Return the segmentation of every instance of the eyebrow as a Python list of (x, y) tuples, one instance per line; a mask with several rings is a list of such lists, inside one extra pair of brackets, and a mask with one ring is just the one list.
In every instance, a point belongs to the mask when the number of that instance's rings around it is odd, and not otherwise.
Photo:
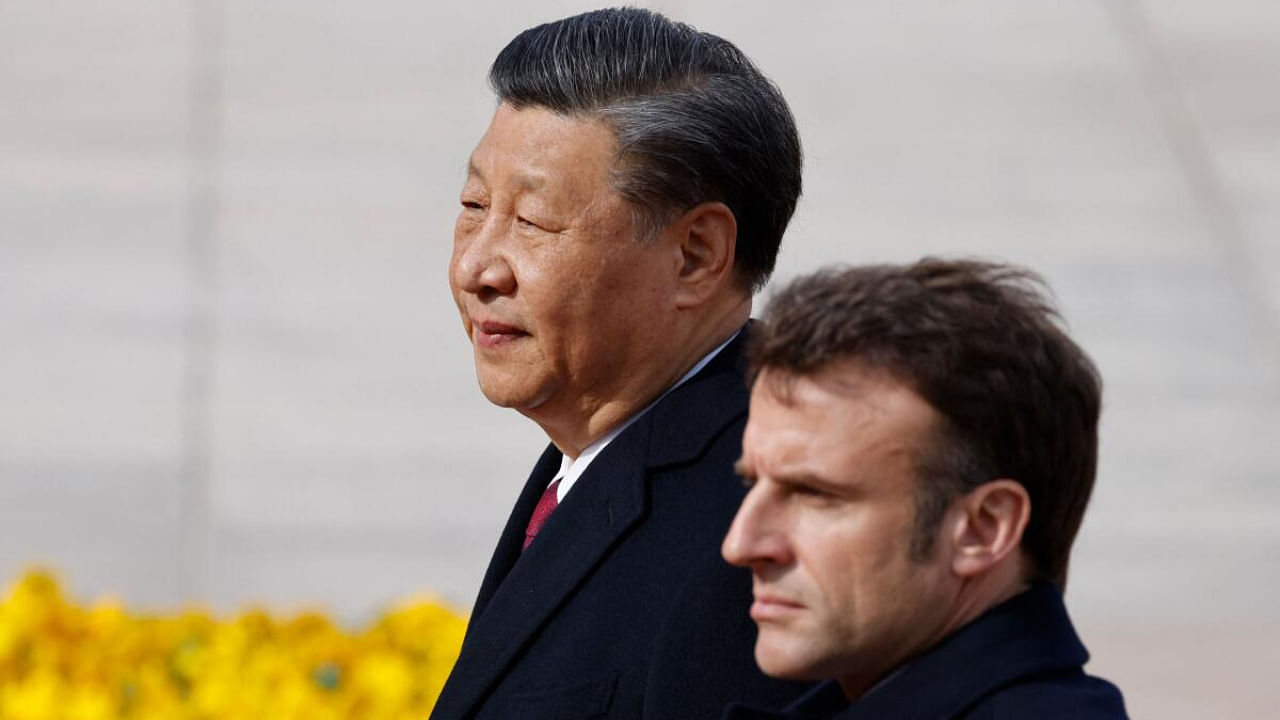
[(839, 483), (833, 482), (814, 474), (802, 472), (803, 473), (775, 478), (775, 481), (785, 485), (800, 485), (817, 488), (829, 492), (837, 493), (848, 489)]
[[(794, 475), (780, 476), (773, 479), (786, 484), (793, 484), (800, 483), (817, 485), (826, 487), (835, 485), (834, 484), (818, 476), (808, 472), (801, 472)], [(733, 465), (732, 469), (738, 475), (746, 477), (754, 477), (754, 471), (749, 465), (744, 458), (739, 458)]]
[[(772, 480), (777, 483), (790, 486), (801, 485), (816, 488), (825, 492), (836, 494), (846, 494), (852, 489), (840, 483), (832, 481), (810, 472), (801, 472), (791, 475), (771, 476)], [(744, 459), (740, 458), (733, 465), (733, 470), (737, 475), (747, 478), (757, 478), (756, 474), (751, 470)]]
[[(542, 176), (517, 173), (512, 176), (515, 183), (523, 189), (530, 191), (535, 191), (541, 189), (546, 183), (546, 178)], [(467, 165), (467, 173), (468, 177), (476, 177), (482, 180), (485, 178), (484, 174), (475, 163), (473, 159), (469, 159)]]

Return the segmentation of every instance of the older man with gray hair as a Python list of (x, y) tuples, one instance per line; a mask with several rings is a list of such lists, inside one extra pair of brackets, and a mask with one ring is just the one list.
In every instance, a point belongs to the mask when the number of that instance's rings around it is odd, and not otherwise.
[(456, 227), (449, 279), (485, 397), (533, 419), (551, 440), (511, 511), (481, 586), (460, 657), (433, 712), (433, 719), (716, 718), (731, 699), (777, 707), (804, 687), (769, 679), (753, 663), (749, 573), (726, 565), (716, 551), (744, 491), (731, 466), (739, 454), (747, 400), (742, 355), (753, 293), (766, 282), (801, 189), (801, 148), (791, 113), (777, 88), (729, 41), (640, 9), (615, 9), (587, 13), (526, 30), (501, 51), (489, 74), (500, 103), (468, 166)]

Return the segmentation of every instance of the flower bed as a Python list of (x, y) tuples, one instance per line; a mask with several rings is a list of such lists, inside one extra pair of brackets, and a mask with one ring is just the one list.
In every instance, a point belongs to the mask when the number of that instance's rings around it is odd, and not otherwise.
[(80, 720), (151, 719), (250, 720), (425, 719), (456, 659), (465, 628), (465, 619), (433, 600), (416, 600), (391, 609), (369, 626), (354, 632), (345, 631), (323, 614), (309, 613), (280, 618), (256, 609), (223, 619), (198, 610), (171, 615), (135, 615), (111, 600), (81, 607), (66, 600), (52, 574), (34, 570), (17, 581), (0, 602), (0, 718), (7, 720)]

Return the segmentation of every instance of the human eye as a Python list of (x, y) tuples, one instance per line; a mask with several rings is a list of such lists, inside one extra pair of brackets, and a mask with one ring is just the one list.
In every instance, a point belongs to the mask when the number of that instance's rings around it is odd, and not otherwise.
[(810, 485), (798, 484), (792, 486), (792, 494), (802, 497), (821, 497), (828, 496), (829, 493)]
[(840, 498), (831, 490), (819, 484), (801, 480), (787, 483), (788, 494), (798, 502), (810, 505), (824, 506), (836, 503)]
[(558, 233), (565, 229), (556, 212), (549, 211), (538, 203), (531, 203), (524, 207), (516, 208), (514, 217), (516, 225), (522, 229), (547, 233)]

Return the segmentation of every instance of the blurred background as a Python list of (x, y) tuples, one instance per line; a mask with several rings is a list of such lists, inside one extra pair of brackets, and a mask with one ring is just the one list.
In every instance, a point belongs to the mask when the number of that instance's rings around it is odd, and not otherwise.
[[(55, 568), (80, 599), (113, 592), (133, 607), (166, 611), (196, 602), (224, 612), (254, 603), (281, 609), (316, 606), (356, 623), (416, 590), (435, 590), (460, 609), (468, 608), (501, 525), (545, 438), (518, 414), (490, 407), (476, 389), (469, 351), (445, 284), (462, 170), (494, 107), (484, 74), (495, 53), (522, 28), (592, 7), (578, 2), (125, 1), (7, 0), (0, 4), (0, 581), (35, 563)], [(834, 262), (903, 261), (927, 253), (979, 255), (1024, 263), (1048, 276), (1078, 340), (1094, 355), (1107, 381), (1099, 485), (1075, 552), (1068, 601), (1094, 657), (1089, 669), (1120, 684), (1136, 718), (1272, 717), (1280, 694), (1272, 680), (1280, 631), (1280, 189), (1280, 4), (1271, 1), (989, 0), (981, 2), (653, 2), (652, 7), (735, 41), (775, 79), (793, 106), (806, 150), (806, 192), (784, 245), (776, 281)]]

